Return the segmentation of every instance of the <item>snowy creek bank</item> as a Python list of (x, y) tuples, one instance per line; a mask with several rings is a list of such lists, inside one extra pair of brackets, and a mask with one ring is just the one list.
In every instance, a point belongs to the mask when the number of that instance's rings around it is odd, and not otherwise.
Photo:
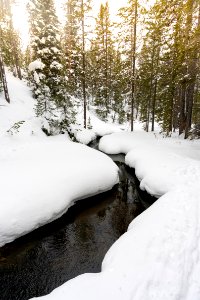
[(68, 210), (64, 216), (48, 225), (44, 226), (25, 236), (18, 239), (14, 242), (6, 245), (0, 249), (0, 287), (0, 300), (25, 300), (30, 298), (47, 294), (70, 279), (78, 275), (88, 272), (100, 272), (102, 261), (106, 253), (111, 246), (127, 229), (131, 221), (148, 207), (153, 200), (146, 194), (141, 194), (133, 176), (123, 162), (124, 156), (122, 155), (114, 158), (120, 170), (120, 177), (119, 184), (115, 186), (112, 190), (78, 202)]
[(24, 139), (13, 137), (6, 137), (1, 139), (0, 160), (0, 247), (29, 232), (58, 218), (66, 212), (77, 200), (87, 198), (96, 194), (112, 189), (113, 186), (118, 183), (118, 168), (108, 156), (83, 145), (69, 141), (65, 135), (54, 137), (32, 137)]
[(105, 136), (101, 139), (99, 149), (105, 153), (115, 155), (122, 153), (126, 154), (125, 161), (128, 166), (135, 169), (136, 175), (140, 182), (140, 187), (159, 198), (156, 202), (131, 222), (126, 233), (121, 236), (107, 252), (102, 264), (101, 272), (81, 275), (67, 282), (40, 300), (100, 300), (104, 299), (127, 300), (153, 300), (157, 299), (168, 300), (200, 300), (200, 283), (199, 279), (200, 261), (200, 228), (199, 224), (200, 216), (200, 191), (199, 187), (200, 177), (200, 141), (187, 141), (179, 137), (163, 138), (160, 134), (139, 132), (129, 133), (124, 132)]

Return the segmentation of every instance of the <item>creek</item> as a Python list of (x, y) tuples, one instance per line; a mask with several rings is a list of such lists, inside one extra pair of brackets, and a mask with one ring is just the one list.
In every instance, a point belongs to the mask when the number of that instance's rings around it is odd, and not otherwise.
[[(134, 171), (128, 168), (124, 162), (124, 155), (113, 155), (111, 157), (119, 167), (120, 181), (112, 190), (78, 202), (72, 207), (59, 219), (32, 232), (1, 248), (0, 249), (0, 300), (26, 300), (33, 297), (45, 295), (68, 280), (83, 273), (100, 272), (102, 261), (106, 253), (114, 242), (126, 231), (130, 222), (140, 214), (153, 203), (155, 199), (139, 189), (139, 183), (134, 174)], [(97, 148), (97, 142), (90, 145), (94, 148)]]

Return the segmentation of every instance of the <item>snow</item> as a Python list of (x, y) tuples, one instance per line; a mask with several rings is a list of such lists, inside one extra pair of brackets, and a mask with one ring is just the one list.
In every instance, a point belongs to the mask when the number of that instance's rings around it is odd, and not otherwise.
[(96, 136), (95, 132), (89, 129), (85, 129), (78, 126), (74, 126), (72, 131), (74, 134), (77, 141), (81, 143), (86, 145), (88, 144), (96, 138)]
[(74, 134), (78, 142), (85, 144), (89, 144), (92, 141), (97, 137), (100, 136), (100, 137), (113, 133), (122, 131), (122, 130), (119, 125), (109, 122), (107, 123), (99, 119), (95, 114), (93, 110), (87, 110), (87, 127), (88, 125), (92, 128), (90, 129), (84, 129), (83, 126), (83, 111), (82, 107), (78, 107), (77, 114), (77, 123), (79, 123), (79, 125), (72, 125), (71, 127)]
[(196, 300), (200, 299), (199, 279), (199, 270), (200, 266), (199, 255), (200, 242), (198, 237), (200, 233), (199, 220), (200, 207), (199, 205), (200, 193), (196, 190), (185, 189), (174, 192), (170, 192), (164, 196), (152, 206), (132, 222), (127, 233), (126, 233), (113, 245), (106, 255), (102, 267), (102, 272), (97, 274), (85, 274), (69, 281), (46, 296), (37, 298), (44, 300), (62, 300), (93, 299), (98, 300), (107, 299), (124, 300), (153, 300), (157, 299), (168, 300), (176, 299), (187, 300)]
[(53, 61), (50, 66), (50, 68), (54, 68), (60, 70), (64, 67), (59, 63), (57, 61)]
[[(67, 282), (47, 296), (36, 298), (44, 300), (94, 300), (107, 299), (124, 300), (200, 300), (200, 287), (199, 276), (200, 262), (199, 258), (200, 250), (200, 191), (199, 187), (200, 177), (200, 141), (187, 141), (179, 137), (164, 138), (159, 134), (142, 132), (139, 123), (135, 127), (140, 131), (132, 133), (122, 131), (123, 127), (112, 123), (108, 124), (98, 119), (94, 112), (90, 111), (88, 116), (92, 130), (75, 128), (77, 140), (86, 144), (97, 136), (103, 136), (99, 146), (100, 150), (109, 154), (125, 153), (126, 164), (135, 169), (136, 176), (140, 179), (140, 188), (159, 198), (155, 203), (132, 222), (127, 231), (110, 249), (107, 253), (102, 264), (102, 272), (95, 274), (84, 274)], [(111, 189), (118, 181), (118, 169), (111, 159), (104, 154), (77, 143), (72, 143), (66, 135), (51, 137), (46, 137), (41, 128), (45, 121), (34, 116), (34, 100), (31, 96), (30, 89), (23, 83), (7, 73), (8, 84), (11, 98), (10, 106), (0, 95), (0, 240), (1, 246), (61, 216), (76, 201), (103, 191)], [(82, 123), (82, 113), (78, 113), (79, 117)]]
[(6, 103), (4, 97), (0, 96), (0, 169), (0, 246), (12, 241), (18, 237), (23, 235), (31, 231), (60, 217), (76, 201), (111, 189), (118, 181), (118, 167), (106, 155), (81, 144), (70, 142), (68, 135), (63, 135), (52, 137), (47, 137), (40, 128), (44, 125), (44, 120), (35, 117), (34, 112), (34, 100), (31, 96), (30, 90), (25, 84), (8, 73), (7, 78), (11, 101), (11, 104)]
[(111, 189), (118, 181), (118, 168), (106, 155), (80, 144), (71, 142), (64, 136), (44, 138), (33, 138), (26, 142), (16, 139), (7, 138), (0, 152), (0, 203), (1, 207), (0, 212), (0, 246), (5, 244), (24, 234), (61, 216), (76, 200), (85, 198), (98, 193)]
[(200, 141), (187, 141), (177, 137), (167, 138), (162, 138), (161, 135), (153, 133), (136, 132), (134, 133), (119, 133), (103, 137), (100, 142), (99, 146), (100, 150), (109, 154), (123, 153), (127, 154), (125, 160), (127, 165), (135, 169), (136, 175), (140, 181), (140, 188), (157, 197), (161, 196), (170, 190), (175, 188), (178, 186), (183, 186), (192, 184), (200, 179)]
[(34, 71), (34, 79), (37, 84), (41, 83), (40, 82), (40, 78), (36, 71)]
[(34, 110), (35, 100), (32, 98), (30, 89), (27, 86), (25, 82), (21, 81), (14, 77), (9, 73), (6, 74), (8, 83), (8, 87), (11, 100), (11, 104), (9, 104), (5, 101), (4, 97), (0, 95), (0, 138), (6, 135), (10, 135), (12, 133), (6, 133), (17, 123), (22, 121), (26, 121), (20, 127), (17, 135), (25, 138), (27, 136), (45, 136), (41, 129), (44, 121), (37, 118), (35, 116)]
[(98, 136), (103, 137), (101, 136), (112, 134), (110, 133), (120, 132), (121, 130), (120, 126), (117, 125), (110, 122), (111, 123), (107, 123), (101, 120), (91, 111), (90, 113), (89, 111), (90, 122), (91, 120), (92, 129), (96, 134)]
[(200, 191), (199, 187), (200, 175), (200, 141), (185, 141), (181, 137), (163, 138), (160, 134), (139, 132), (129, 133), (114, 133), (101, 139), (99, 147), (101, 151), (111, 154), (126, 153), (126, 163), (130, 166), (135, 168), (136, 174), (141, 182), (141, 188), (160, 198), (149, 208), (138, 217), (132, 221), (127, 231), (110, 249), (107, 253), (102, 264), (102, 272), (95, 274), (84, 274), (67, 282), (47, 296), (36, 298), (44, 300), (62, 300), (66, 299), (75, 300), (100, 300), (104, 299), (127, 300), (153, 300), (157, 299), (168, 300), (200, 300), (200, 287), (199, 276), (200, 262), (199, 258), (200, 250)]
[(29, 64), (29, 71), (32, 72), (33, 72), (38, 69), (42, 69), (46, 66), (40, 61), (42, 60), (36, 60), (32, 62)]

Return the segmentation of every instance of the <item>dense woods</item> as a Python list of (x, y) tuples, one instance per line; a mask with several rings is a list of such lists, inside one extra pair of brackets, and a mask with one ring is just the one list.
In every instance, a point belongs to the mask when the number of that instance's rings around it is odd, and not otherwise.
[(111, 120), (121, 123), (130, 121), (130, 129), (134, 130), (134, 120), (138, 119), (143, 122), (146, 131), (154, 131), (156, 121), (160, 124), (163, 132), (167, 135), (176, 130), (187, 138), (191, 136), (198, 136), (200, 124), (200, 86), (199, 77), (200, 73), (199, 64), (200, 34), (200, 4), (198, 0), (158, 0), (151, 6), (143, 6), (143, 2), (138, 0), (129, 0), (128, 5), (119, 10), (119, 23), (112, 23), (109, 11), (109, 3), (100, 4), (98, 15), (95, 20), (95, 25), (91, 27), (92, 11), (92, 0), (68, 0), (65, 4), (65, 24), (61, 24), (57, 16), (53, 0), (29, 0), (27, 7), (29, 16), (30, 36), (30, 43), (25, 51), (22, 51), (19, 34), (14, 29), (12, 17), (12, 10), (13, 0), (0, 0), (0, 91), (5, 93), (7, 101), (9, 102), (9, 92), (7, 88), (4, 68), (8, 67), (17, 77), (26, 79), (31, 87), (36, 101), (36, 116), (42, 116), (48, 121), (50, 132), (68, 130), (70, 126), (75, 120), (77, 102), (81, 103), (83, 110), (84, 128), (90, 126), (87, 116), (87, 109), (93, 109), (104, 120)]

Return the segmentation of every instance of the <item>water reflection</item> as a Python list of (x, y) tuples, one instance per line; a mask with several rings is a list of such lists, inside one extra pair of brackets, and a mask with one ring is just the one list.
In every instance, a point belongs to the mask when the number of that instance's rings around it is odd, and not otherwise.
[(129, 223), (149, 205), (145, 201), (141, 201), (134, 178), (126, 167), (123, 162), (118, 162), (120, 169), (120, 183), (111, 191), (79, 202), (66, 213), (63, 217), (56, 221), (35, 231), (0, 249), (0, 300), (25, 300), (35, 296), (45, 295), (66, 281), (80, 274), (87, 272), (99, 272), (101, 268), (101, 263), (105, 254), (113, 243), (117, 239), (127, 230)]

